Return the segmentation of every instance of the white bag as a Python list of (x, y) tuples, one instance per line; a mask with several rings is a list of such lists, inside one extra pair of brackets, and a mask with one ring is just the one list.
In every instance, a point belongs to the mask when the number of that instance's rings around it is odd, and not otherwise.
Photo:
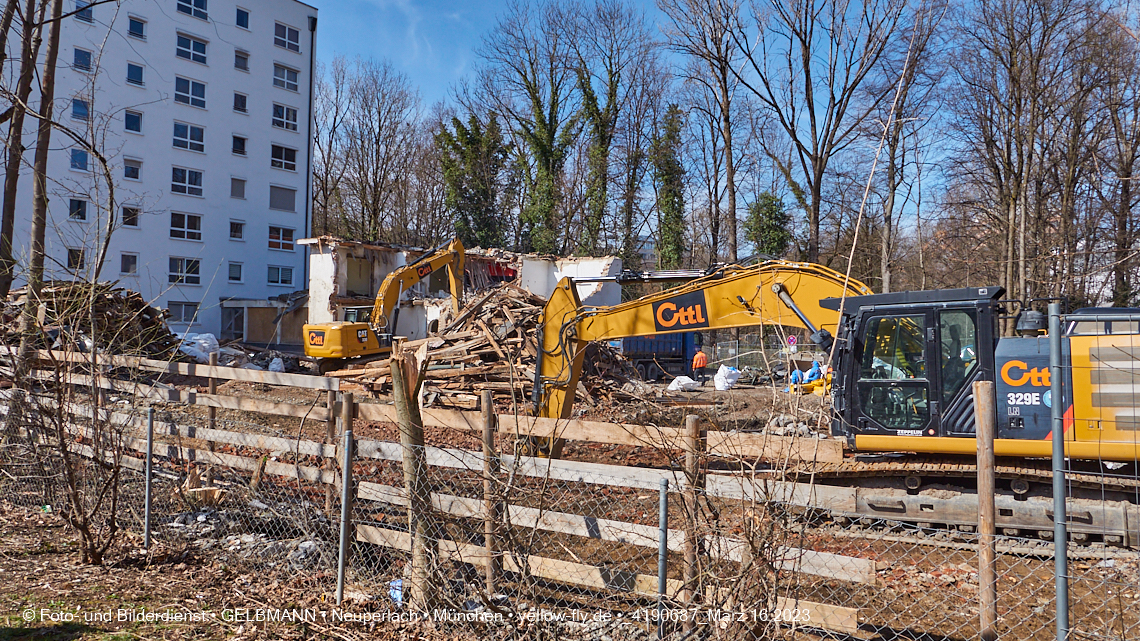
[(285, 372), (284, 361), (279, 357), (272, 359), (268, 366), (268, 371), (273, 372)]
[(679, 376), (672, 380), (667, 388), (670, 391), (695, 391), (699, 389), (699, 384), (692, 379), (686, 376)]
[(183, 341), (180, 347), (180, 351), (192, 357), (199, 363), (206, 364), (209, 362), (209, 354), (219, 350), (219, 344), (215, 336), (209, 333), (198, 334), (188, 333), (183, 336)]
[(714, 377), (714, 386), (717, 391), (725, 391), (731, 389), (736, 383), (740, 377), (741, 372), (735, 368), (724, 365), (721, 365)]

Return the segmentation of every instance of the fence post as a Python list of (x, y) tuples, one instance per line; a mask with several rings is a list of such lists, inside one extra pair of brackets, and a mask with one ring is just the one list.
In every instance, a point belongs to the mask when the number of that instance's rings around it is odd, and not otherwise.
[(401, 439), (403, 471), (405, 490), (408, 500), (409, 531), (412, 537), (411, 573), (409, 577), (409, 602), (423, 611), (432, 611), (435, 603), (431, 564), (434, 542), (429, 533), (429, 520), (431, 505), (430, 489), (427, 483), (423, 429), (418, 400), (420, 364), (416, 354), (410, 350), (394, 350), (390, 360), (393, 379), (393, 390)]
[(994, 442), (996, 434), (996, 412), (995, 385), (993, 381), (978, 381), (973, 383), (973, 400), (975, 416), (977, 456), (977, 491), (978, 511), (980, 640), (985, 641), (994, 641), (996, 637), (996, 604), (995, 531), (995, 465)]
[(1050, 303), (1048, 307), (1049, 320), (1050, 374), (1053, 497), (1054, 503), (1054, 546), (1056, 625), (1056, 638), (1060, 641), (1066, 641), (1069, 637), (1069, 601), (1068, 586), (1066, 492), (1064, 439), (1064, 402), (1063, 389), (1061, 320), (1059, 303)]
[[(335, 446), (336, 438), (336, 421), (337, 419), (335, 407), (336, 401), (336, 391), (329, 390), (326, 394), (326, 405), (327, 409), (325, 442), (327, 446)], [(333, 484), (326, 484), (325, 493), (325, 514), (331, 516), (333, 507)], [(324, 469), (335, 472), (335, 454), (331, 457), (327, 458), (324, 464)]]
[(341, 417), (344, 428), (344, 436), (342, 448), (342, 474), (340, 532), (337, 577), (336, 603), (339, 607), (343, 600), (345, 571), (349, 556), (351, 543), (349, 533), (351, 524), (352, 490), (352, 465), (354, 458), (354, 448), (352, 426), (352, 419), (354, 410), (352, 393), (342, 393)]
[[(687, 484), (684, 494), (687, 517), (686, 522), (686, 534), (684, 544), (684, 558), (683, 579), (684, 583), (683, 600), (686, 607), (691, 609), (697, 600), (698, 584), (698, 551), (700, 540), (697, 521), (699, 508), (698, 503), (699, 490), (705, 485), (700, 466), (701, 455), (704, 449), (703, 436), (699, 426), (699, 416), (687, 415), (685, 421), (685, 472)], [(692, 631), (694, 624), (691, 617), (686, 617), (683, 626), (683, 632), (688, 633)]]
[(495, 449), (495, 433), (497, 429), (497, 418), (494, 411), (492, 390), (483, 390), (481, 402), (483, 429), (483, 451), (484, 473), (483, 485), (484, 495), (484, 539), (487, 561), (485, 568), (485, 579), (487, 596), (490, 600), (495, 591), (495, 585), (500, 572), (497, 539), (497, 523), (500, 517), (500, 507), (494, 496), (495, 490), (494, 485), (499, 473), (499, 461)]
[(659, 538), (658, 561), (658, 639), (664, 639), (664, 603), (667, 591), (668, 543), (668, 479), (661, 479), (659, 494)]
[(147, 427), (145, 473), (144, 490), (144, 549), (149, 551), (151, 538), (152, 481), (153, 477), (152, 463), (153, 457), (154, 415), (155, 411), (153, 407), (148, 407), (147, 416)]
[[(216, 430), (216, 420), (217, 408), (208, 405), (207, 410), (208, 428), (212, 430)], [(208, 385), (207, 390), (210, 395), (215, 395), (217, 392), (217, 379), (211, 375), (208, 380)], [(211, 367), (216, 367), (218, 364), (218, 352), (214, 351), (209, 354), (208, 362)], [(209, 451), (214, 451), (214, 443), (212, 440), (208, 442)]]

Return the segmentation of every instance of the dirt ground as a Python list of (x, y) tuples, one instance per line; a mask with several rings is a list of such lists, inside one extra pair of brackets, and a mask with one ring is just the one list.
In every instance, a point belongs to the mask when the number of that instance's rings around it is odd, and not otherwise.
[[(259, 571), (255, 574), (222, 565), (189, 551), (153, 546), (149, 556), (142, 553), (140, 536), (127, 532), (118, 550), (109, 557), (118, 561), (105, 567), (82, 565), (70, 532), (57, 516), (25, 511), (0, 502), (0, 640), (93, 640), (161, 639), (173, 641), (221, 638), (248, 641), (267, 639), (420, 639), (426, 641), (464, 641), (484, 638), (479, 632), (457, 633), (455, 628), (444, 632), (423, 623), (411, 624), (389, 623), (377, 625), (330, 621), (336, 577), (325, 574)], [(331, 613), (328, 619), (307, 622), (256, 621), (258, 612), (295, 609)], [(343, 611), (361, 613), (361, 608), (349, 603)], [(147, 612), (169, 620), (142, 620)]]

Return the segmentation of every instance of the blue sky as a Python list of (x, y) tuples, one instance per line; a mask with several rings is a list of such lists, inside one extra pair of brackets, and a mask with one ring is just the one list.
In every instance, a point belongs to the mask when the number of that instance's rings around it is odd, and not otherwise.
[[(467, 1), (443, 0), (305, 0), (319, 9), (317, 54), (320, 60), (329, 60), (338, 54), (386, 59), (408, 76), (412, 84), (418, 88), (426, 106), (446, 98), (453, 84), (471, 70), (476, 60), (475, 51), (481, 43), (481, 38), (493, 28), (499, 15), (505, 11), (505, 2), (472, 0)], [(655, 4), (651, 0), (643, 3), (651, 15), (656, 15)]]
[(307, 0), (319, 9), (317, 54), (319, 59), (326, 61), (339, 54), (386, 59), (408, 76), (414, 86), (418, 87), (426, 105), (447, 97), (450, 86), (472, 68), (481, 37), (493, 27), (505, 4), (498, 2), (457, 2), (453, 0)]

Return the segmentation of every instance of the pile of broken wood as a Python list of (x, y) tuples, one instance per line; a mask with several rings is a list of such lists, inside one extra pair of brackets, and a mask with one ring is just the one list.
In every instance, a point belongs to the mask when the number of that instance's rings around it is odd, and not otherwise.
[[(404, 347), (415, 349), (427, 344), (428, 364), (424, 386), (424, 405), (463, 409), (478, 409), (481, 391), (492, 390), (497, 405), (514, 400), (521, 403), (527, 398), (534, 380), (538, 350), (537, 335), (538, 319), (546, 301), (511, 282), (476, 295), (446, 327), (428, 338), (404, 343)], [(651, 388), (636, 380), (636, 375), (619, 353), (605, 345), (591, 345), (593, 355), (585, 360), (595, 365), (585, 372), (578, 387), (577, 402), (589, 405), (638, 398), (652, 394)], [(374, 392), (385, 392), (391, 390), (391, 377), (387, 359), (364, 365), (362, 369), (345, 369), (328, 373), (360, 385)]]
[[(124, 355), (134, 355), (166, 359), (177, 353), (179, 341), (166, 325), (167, 312), (150, 306), (138, 292), (114, 287), (112, 283), (98, 283), (55, 281), (43, 285), (37, 306), (37, 321), (43, 329), (40, 348), (87, 351), (98, 349)], [(0, 317), (0, 331), (6, 344), (17, 344), (20, 339), (20, 317), (29, 293), (26, 287), (11, 292)]]

